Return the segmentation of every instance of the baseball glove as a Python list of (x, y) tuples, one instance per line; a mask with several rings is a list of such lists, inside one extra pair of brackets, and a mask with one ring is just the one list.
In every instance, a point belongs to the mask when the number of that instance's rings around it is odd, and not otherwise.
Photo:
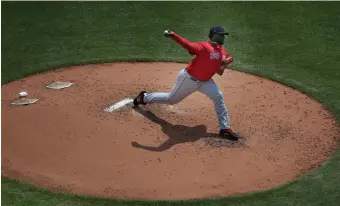
[(233, 65), (234, 61), (233, 57), (229, 56), (227, 57), (223, 60), (222, 59), (221, 65), (223, 68), (228, 69), (233, 69), (234, 63)]
[(227, 57), (223, 60), (222, 59), (221, 65), (224, 66), (229, 64), (233, 62), (234, 61), (233, 57), (229, 56)]

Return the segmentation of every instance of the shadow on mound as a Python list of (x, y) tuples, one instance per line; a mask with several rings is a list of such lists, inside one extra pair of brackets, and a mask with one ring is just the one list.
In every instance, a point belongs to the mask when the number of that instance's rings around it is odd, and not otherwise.
[(244, 139), (237, 142), (219, 138), (218, 134), (214, 133), (208, 133), (206, 125), (198, 125), (193, 127), (189, 127), (184, 125), (174, 125), (161, 118), (157, 117), (154, 113), (150, 111), (146, 111), (138, 107), (133, 107), (134, 110), (146, 118), (155, 123), (160, 125), (162, 127), (162, 131), (169, 137), (169, 139), (157, 147), (148, 146), (142, 145), (137, 142), (133, 142), (131, 143), (133, 147), (147, 150), (156, 152), (160, 152), (165, 151), (177, 144), (179, 144), (191, 142), (195, 142), (201, 139), (204, 139), (205, 144), (210, 146), (217, 147), (242, 147), (244, 143)]

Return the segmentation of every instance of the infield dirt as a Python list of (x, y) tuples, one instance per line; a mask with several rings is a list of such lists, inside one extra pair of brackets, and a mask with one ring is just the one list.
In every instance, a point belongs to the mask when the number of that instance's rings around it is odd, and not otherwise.
[[(217, 138), (218, 127), (217, 120), (212, 101), (202, 94), (197, 92), (175, 105), (161, 105), (155, 104), (134, 108), (128, 106), (111, 113), (102, 111), (112, 103), (126, 98), (134, 98), (141, 90), (163, 92), (170, 91), (176, 79), (178, 72), (186, 65), (174, 63), (114, 63), (71, 67), (31, 76), (2, 86), (2, 171), (3, 175), (25, 181), (41, 187), (77, 194), (128, 199), (186, 199), (232, 195), (269, 189), (296, 178), (322, 164), (336, 148), (339, 137), (339, 130), (334, 117), (317, 102), (295, 90), (262, 78), (239, 72), (229, 70), (222, 76), (213, 77), (223, 93), (230, 117), (233, 130), (241, 134), (244, 138), (237, 142)], [(22, 90), (27, 91), (30, 97), (39, 98), (38, 102), (28, 106), (13, 106), (9, 104)], [(74, 85), (63, 90), (51, 90), (44, 86), (55, 81), (72, 81)]]

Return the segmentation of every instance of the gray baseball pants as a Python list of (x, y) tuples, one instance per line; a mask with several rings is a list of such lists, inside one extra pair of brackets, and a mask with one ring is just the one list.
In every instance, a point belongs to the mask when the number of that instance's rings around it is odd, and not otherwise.
[(226, 129), (230, 128), (228, 113), (227, 109), (224, 102), (224, 98), (222, 92), (221, 92), (213, 79), (203, 82), (201, 82), (193, 78), (186, 70), (187, 69), (182, 69), (179, 73), (175, 85), (169, 93), (162, 93), (158, 92), (152, 93), (146, 93), (144, 97), (144, 102), (148, 104), (156, 103), (173, 105), (179, 102), (194, 92), (198, 91), (204, 94), (211, 99), (214, 103), (215, 109), (218, 119), (220, 129)]

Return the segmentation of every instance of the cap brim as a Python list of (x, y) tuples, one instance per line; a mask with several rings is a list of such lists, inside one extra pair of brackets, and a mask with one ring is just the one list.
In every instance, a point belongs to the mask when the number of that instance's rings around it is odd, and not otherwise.
[(218, 32), (218, 34), (229, 35), (229, 32)]

